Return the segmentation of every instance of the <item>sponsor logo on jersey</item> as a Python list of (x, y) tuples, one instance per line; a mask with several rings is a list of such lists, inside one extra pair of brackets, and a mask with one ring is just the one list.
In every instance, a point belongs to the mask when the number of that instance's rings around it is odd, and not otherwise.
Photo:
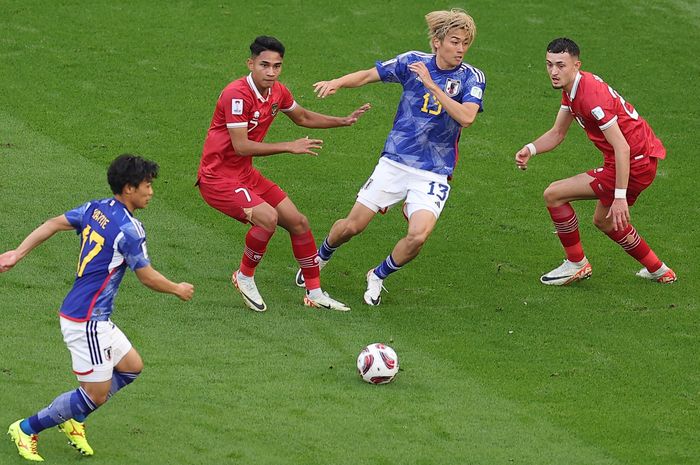
[(461, 81), (449, 78), (448, 78), (445, 85), (445, 92), (449, 97), (453, 97), (457, 95), (459, 93), (461, 86)]
[(232, 113), (234, 115), (242, 115), (243, 111), (243, 100), (241, 99), (232, 99), (231, 103)]
[(473, 86), (470, 91), (470, 95), (478, 99), (482, 99), (483, 95), (483, 92), (481, 88), (476, 86)]
[(599, 121), (605, 117), (605, 113), (599, 105), (591, 110), (592, 115), (596, 118), (595, 119)]

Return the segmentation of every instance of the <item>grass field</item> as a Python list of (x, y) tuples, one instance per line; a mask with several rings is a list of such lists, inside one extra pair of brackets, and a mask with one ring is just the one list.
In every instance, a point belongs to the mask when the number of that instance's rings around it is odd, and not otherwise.
[[(88, 199), (109, 196), (105, 168), (119, 152), (137, 152), (162, 164), (153, 203), (138, 215), (147, 228), (153, 265), (169, 277), (194, 283), (197, 295), (188, 303), (146, 290), (129, 272), (119, 294), (114, 319), (141, 353), (147, 366), (141, 378), (88, 419), (94, 464), (278, 464), (671, 465), (700, 463), (700, 411), (698, 263), (697, 143), (700, 7), (697, 1), (525, 2), (480, 1), (469, 4), (440, 4), (424, 1), (351, 2), (293, 1), (229, 2), (51, 2), (2, 0), (0, 20), (0, 252), (15, 247), (35, 225)], [(318, 242), (352, 205), (358, 188), (371, 172), (393, 119), (401, 87), (376, 84), (317, 101), (311, 89), (314, 82), (364, 68), (408, 50), (428, 50), (423, 14), (450, 6), (465, 6), (477, 21), (478, 37), (466, 60), (486, 73), (485, 112), (461, 135), (460, 160), (444, 214), (420, 257), (385, 282), (388, 291), (380, 308), (363, 306), (364, 273), (387, 255), (406, 227), (399, 210), (377, 219), (364, 234), (342, 248), (322, 274), (325, 288), (354, 308), (349, 314), (312, 311), (301, 306), (302, 293), (292, 282), (296, 268), (286, 234), (276, 233), (255, 278), (270, 310), (264, 315), (246, 310), (228, 278), (240, 259), (246, 228), (205, 205), (193, 185), (203, 141), (219, 90), (246, 71), (247, 46), (257, 34), (277, 35), (288, 47), (282, 79), (303, 107), (342, 116), (367, 101), (374, 107), (354, 128), (310, 132), (281, 117), (273, 125), (267, 140), (282, 141), (309, 135), (326, 141), (320, 157), (281, 155), (255, 161), (260, 170), (281, 185), (310, 220)], [(599, 165), (602, 157), (575, 126), (557, 151), (535, 159), (526, 173), (515, 169), (514, 151), (549, 128), (559, 107), (559, 93), (551, 89), (544, 68), (544, 48), (553, 37), (571, 36), (582, 47), (583, 68), (602, 76), (648, 120), (669, 151), (656, 180), (631, 211), (633, 224), (681, 279), (668, 287), (635, 278), (639, 265), (591, 225), (593, 202), (577, 203), (582, 239), (594, 272), (592, 279), (566, 288), (545, 288), (537, 280), (564, 257), (540, 195), (549, 183)], [(29, 415), (75, 385), (55, 312), (72, 282), (78, 240), (64, 233), (36, 250), (11, 272), (0, 275), (0, 427)], [(355, 373), (355, 357), (364, 344), (386, 341), (399, 353), (402, 369), (394, 384), (376, 387), (363, 383)], [(48, 464), (83, 462), (56, 431), (45, 431), (38, 446)], [(0, 464), (22, 463), (13, 444), (0, 442)]]

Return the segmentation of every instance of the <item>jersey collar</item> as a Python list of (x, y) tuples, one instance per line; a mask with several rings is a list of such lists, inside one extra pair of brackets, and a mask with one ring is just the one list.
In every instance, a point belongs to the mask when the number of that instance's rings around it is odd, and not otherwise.
[(268, 97), (263, 97), (260, 93), (252, 78), (252, 73), (250, 73), (246, 78), (246, 80), (249, 86), (254, 92), (258, 100), (259, 100), (264, 103), (267, 102), (271, 95), (271, 90), (273, 89), (268, 89), (267, 96)]
[(573, 101), (575, 98), (582, 76), (580, 72), (577, 72), (577, 73), (570, 95), (570, 99)]

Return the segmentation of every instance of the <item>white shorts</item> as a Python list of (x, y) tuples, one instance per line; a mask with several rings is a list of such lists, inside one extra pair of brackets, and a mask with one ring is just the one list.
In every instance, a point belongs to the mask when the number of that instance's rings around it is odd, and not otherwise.
[(71, 354), (73, 371), (80, 382), (99, 382), (111, 380), (113, 369), (132, 348), (131, 343), (120, 329), (111, 321), (98, 321), (76, 322), (60, 317), (60, 323), (64, 340)]
[(376, 212), (385, 210), (405, 199), (404, 212), (409, 220), (413, 213), (419, 210), (430, 210), (438, 219), (448, 198), (450, 189), (446, 175), (441, 175), (431, 172), (410, 167), (382, 157), (377, 164), (372, 174), (357, 194), (357, 201)]

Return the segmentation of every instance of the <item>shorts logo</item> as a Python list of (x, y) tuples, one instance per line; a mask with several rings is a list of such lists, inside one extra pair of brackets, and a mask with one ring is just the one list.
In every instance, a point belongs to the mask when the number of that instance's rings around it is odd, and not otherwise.
[(272, 116), (275, 116), (277, 114), (278, 110), (279, 107), (277, 103), (273, 103), (271, 107), (271, 112)]
[(475, 86), (471, 88), (470, 95), (478, 99), (482, 99), (483, 95), (483, 92), (481, 88)]
[(106, 362), (107, 361), (111, 361), (112, 357), (112, 349), (113, 348), (109, 347), (103, 350)]
[(231, 103), (232, 113), (234, 115), (242, 115), (243, 111), (243, 100), (241, 99), (232, 99)]
[(373, 181), (373, 179), (372, 178), (368, 179), (368, 180), (363, 187), (364, 190), (367, 190)]
[(459, 92), (461, 87), (461, 81), (449, 78), (448, 78), (446, 82), (445, 88), (445, 92), (448, 96), (452, 97), (456, 96)]

